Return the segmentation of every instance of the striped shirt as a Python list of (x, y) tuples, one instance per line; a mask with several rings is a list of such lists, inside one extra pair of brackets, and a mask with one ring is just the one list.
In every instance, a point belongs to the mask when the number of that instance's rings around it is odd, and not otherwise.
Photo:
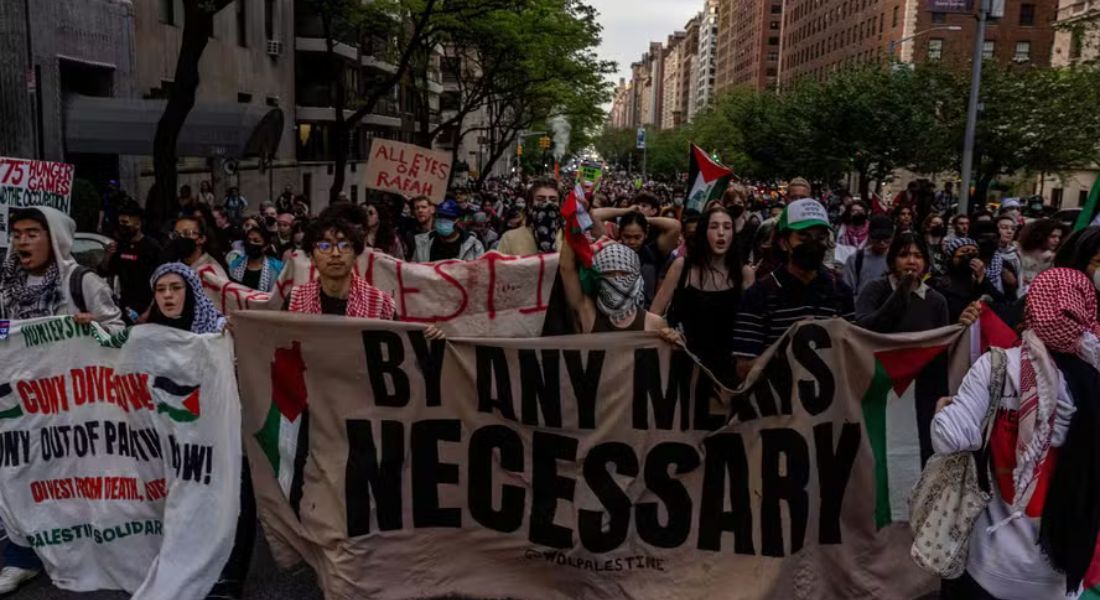
[(745, 358), (754, 358), (760, 355), (783, 335), (792, 324), (805, 319), (824, 319), (838, 316), (850, 321), (854, 319), (854, 306), (852, 289), (830, 271), (822, 269), (817, 276), (807, 284), (796, 278), (781, 266), (748, 289), (744, 294), (733, 335), (733, 356)]

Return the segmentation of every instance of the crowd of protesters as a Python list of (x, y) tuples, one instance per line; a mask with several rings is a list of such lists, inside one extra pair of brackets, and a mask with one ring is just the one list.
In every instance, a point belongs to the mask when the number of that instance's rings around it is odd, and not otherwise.
[[(315, 267), (318, 278), (289, 292), (284, 311), (401, 320), (392, 297), (354, 274), (356, 258), (368, 249), (408, 261), (474, 260), (490, 250), (513, 255), (560, 252), (560, 279), (574, 334), (648, 329), (685, 344), (727, 387), (737, 387), (764, 353), (791, 325), (805, 319), (842, 318), (881, 333), (914, 332), (973, 322), (990, 309), (1011, 326), (1034, 331), (1067, 379), (1056, 393), (1040, 388), (1040, 403), (1069, 407), (1042, 448), (1087, 435), (1065, 451), (1088, 485), (1100, 485), (1100, 474), (1085, 457), (1100, 436), (1095, 410), (1079, 410), (1082, 391), (1100, 382), (1092, 344), (1081, 350), (1078, 339), (1096, 343), (1096, 297), (1100, 284), (1100, 227), (1089, 227), (1069, 235), (1067, 225), (1044, 217), (1042, 206), (1008, 201), (967, 214), (955, 214), (953, 188), (914, 183), (891, 200), (859, 199), (844, 190), (817, 195), (809, 182), (796, 176), (782, 186), (731, 185), (720, 198), (700, 207), (683, 207), (684, 194), (674, 186), (609, 174), (601, 182), (581, 186), (593, 225), (587, 235), (597, 245), (592, 264), (599, 278), (587, 283), (565, 234), (561, 208), (573, 183), (549, 179), (491, 178), (477, 190), (456, 188), (440, 203), (376, 192), (364, 205), (342, 198), (315, 214), (308, 199), (288, 187), (272, 202), (252, 203), (232, 187), (219, 202), (208, 185), (180, 190), (177, 218), (160, 228), (149, 228), (140, 205), (115, 193), (99, 218), (99, 230), (115, 239), (97, 272), (77, 265), (70, 252), (76, 225), (65, 215), (48, 207), (13, 210), (10, 217), (11, 247), (0, 271), (0, 320), (66, 315), (115, 330), (134, 324), (155, 323), (199, 333), (221, 332), (227, 322), (203, 293), (195, 271), (203, 267), (254, 290), (271, 291), (292, 251), (304, 251)], [(1091, 540), (1084, 540), (1061, 518), (1042, 512), (1042, 548), (1053, 560), (1053, 571), (1034, 566), (1039, 524), (1026, 519), (1011, 524), (1008, 536), (982, 538), (983, 545), (1017, 544), (999, 555), (996, 548), (976, 553), (977, 560), (1021, 561), (1038, 599), (1063, 578), (1080, 583), (1079, 557), (1096, 538), (1098, 518), (1090, 521)], [(931, 444), (944, 453), (981, 445), (972, 420), (990, 400), (978, 380), (938, 407)], [(256, 519), (250, 489), (242, 489), (242, 517), (235, 550), (215, 593), (240, 598)], [(947, 593), (959, 598), (1016, 597), (1011, 579), (1000, 578), (982, 562)], [(10, 592), (42, 570), (34, 551), (9, 543), (0, 575), (0, 593)], [(1100, 513), (1100, 495), (1059, 491), (1051, 509)], [(991, 519), (1007, 518), (1020, 502), (1003, 501), (991, 508)], [(1060, 289), (1071, 296), (1068, 317), (1056, 311)], [(967, 380), (987, 377), (988, 365), (980, 361)], [(1008, 358), (1010, 365), (1031, 364), (1018, 350)], [(1035, 384), (1015, 377), (1012, 389)], [(1070, 332), (1049, 321), (1073, 322)]]

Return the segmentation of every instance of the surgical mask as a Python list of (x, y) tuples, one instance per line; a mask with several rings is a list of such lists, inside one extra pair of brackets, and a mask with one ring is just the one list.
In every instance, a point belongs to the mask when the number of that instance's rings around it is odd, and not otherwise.
[(244, 246), (246, 256), (251, 259), (256, 259), (262, 257), (264, 252), (264, 247), (260, 245), (253, 244), (249, 243)]
[(455, 226), (455, 222), (450, 219), (437, 218), (435, 221), (435, 230), (438, 235), (442, 237), (449, 237), (454, 234)]
[(810, 271), (819, 269), (823, 264), (826, 252), (825, 244), (815, 241), (809, 241), (798, 246), (792, 249), (791, 254), (791, 259), (794, 265), (802, 269)]
[(1094, 272), (1092, 279), (1093, 279), (1094, 287), (1100, 292), (1100, 268)]

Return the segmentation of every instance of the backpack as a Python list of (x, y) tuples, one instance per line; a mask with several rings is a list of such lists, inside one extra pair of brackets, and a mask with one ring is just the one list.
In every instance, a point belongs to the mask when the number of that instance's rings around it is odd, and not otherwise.
[(83, 280), (87, 275), (92, 273), (92, 270), (86, 267), (78, 265), (71, 273), (69, 279), (69, 290), (72, 301), (79, 313), (89, 312), (83, 292)]

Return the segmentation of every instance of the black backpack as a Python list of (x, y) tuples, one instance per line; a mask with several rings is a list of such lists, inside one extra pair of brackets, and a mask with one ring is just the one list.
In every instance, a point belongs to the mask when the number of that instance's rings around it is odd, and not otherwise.
[(70, 273), (69, 284), (70, 297), (78, 312), (84, 313), (88, 311), (83, 292), (83, 281), (86, 275), (92, 273), (92, 269), (79, 265)]

